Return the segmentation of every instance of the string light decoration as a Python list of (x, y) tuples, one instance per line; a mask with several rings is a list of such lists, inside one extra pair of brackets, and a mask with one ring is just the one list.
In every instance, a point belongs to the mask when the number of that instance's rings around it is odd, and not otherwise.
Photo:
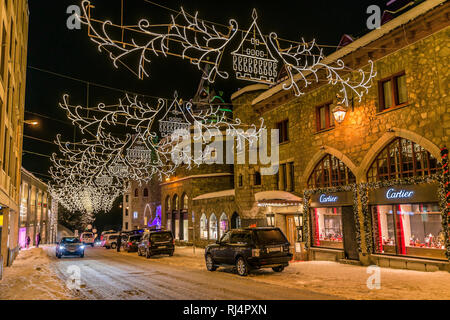
[[(174, 56), (189, 60), (194, 65), (203, 72), (203, 78), (213, 84), (217, 76), (223, 79), (229, 79), (229, 73), (221, 68), (225, 52), (237, 37), (239, 30), (237, 20), (230, 19), (228, 26), (219, 31), (214, 24), (198, 18), (198, 13), (190, 15), (182, 8), (177, 16), (172, 15), (169, 23), (152, 25), (148, 19), (141, 19), (136, 25), (128, 26), (114, 24), (110, 21), (94, 19), (91, 14), (93, 6), (89, 0), (82, 0), (83, 15), (78, 19), (88, 28), (88, 34), (100, 52), (106, 51), (117, 69), (121, 63), (142, 79), (150, 76), (147, 67), (151, 61), (150, 56)], [(280, 39), (273, 31), (268, 37), (262, 34), (257, 22), (258, 16), (255, 9), (252, 15), (253, 21), (248, 31), (244, 32), (242, 40), (238, 48), (232, 51), (233, 68), (238, 79), (264, 83), (272, 85), (276, 83), (279, 68), (284, 67), (288, 78), (281, 88), (285, 90), (292, 90), (297, 97), (303, 95), (306, 88), (314, 82), (319, 82), (321, 77), (331, 85), (340, 87), (342, 104), (349, 105), (349, 97), (358, 97), (360, 101), (372, 85), (372, 81), (376, 75), (372, 61), (368, 61), (369, 71), (365, 73), (364, 69), (353, 70), (345, 66), (343, 60), (332, 61), (324, 56), (323, 51), (314, 40), (308, 43), (304, 39), (299, 43)], [(137, 71), (125, 62), (125, 58), (135, 54), (139, 55)], [(120, 32), (122, 39), (111, 36)], [(124, 42), (124, 38), (131, 40)], [(203, 67), (210, 64), (210, 68)]]

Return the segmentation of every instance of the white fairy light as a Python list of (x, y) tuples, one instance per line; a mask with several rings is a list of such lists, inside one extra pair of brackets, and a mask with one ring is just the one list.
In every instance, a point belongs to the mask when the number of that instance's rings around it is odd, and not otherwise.
[[(238, 32), (238, 23), (231, 18), (228, 28), (222, 33), (217, 30), (214, 24), (198, 19), (198, 12), (193, 16), (186, 13), (182, 7), (179, 16), (184, 21), (180, 22), (171, 14), (171, 22), (167, 24), (152, 25), (147, 19), (140, 20), (136, 26), (127, 26), (126, 30), (141, 35), (146, 35), (149, 39), (140, 44), (131, 36), (131, 42), (126, 43), (114, 39), (109, 35), (108, 30), (115, 27), (125, 29), (121, 26), (116, 26), (110, 21), (100, 22), (91, 18), (88, 8), (92, 7), (89, 0), (82, 1), (83, 13), (79, 20), (89, 28), (91, 40), (97, 44), (99, 51), (106, 50), (113, 62), (114, 66), (118, 68), (118, 62), (126, 65), (122, 59), (129, 55), (139, 52), (140, 56), (138, 71), (138, 78), (149, 76), (145, 66), (150, 62), (148, 55), (163, 56), (174, 55), (188, 60), (204, 72), (203, 78), (211, 82), (215, 81), (216, 75), (224, 79), (229, 79), (229, 73), (220, 69), (225, 51), (235, 37)], [(306, 43), (303, 39), (301, 44), (295, 45), (289, 44), (285, 49), (280, 45), (281, 41), (276, 33), (272, 33), (267, 37), (262, 34), (257, 23), (257, 12), (253, 10), (253, 22), (243, 38), (238, 48), (232, 52), (233, 68), (238, 79), (269, 84), (275, 84), (279, 73), (278, 68), (283, 66), (287, 73), (288, 81), (282, 86), (284, 90), (293, 90), (296, 97), (304, 95), (304, 91), (313, 81), (319, 82), (319, 70), (325, 70), (326, 80), (330, 85), (339, 86), (342, 98), (341, 103), (348, 106), (350, 96), (356, 95), (360, 100), (368, 91), (376, 74), (373, 68), (373, 62), (369, 60), (370, 69), (368, 73), (361, 70), (352, 70), (346, 67), (342, 60), (328, 61), (314, 39), (311, 43)], [(359, 75), (360, 80), (352, 80), (352, 71)], [(94, 23), (101, 23), (101, 32), (95, 28)], [(213, 66), (205, 71), (202, 66), (206, 64)], [(162, 129), (169, 123), (161, 123)]]

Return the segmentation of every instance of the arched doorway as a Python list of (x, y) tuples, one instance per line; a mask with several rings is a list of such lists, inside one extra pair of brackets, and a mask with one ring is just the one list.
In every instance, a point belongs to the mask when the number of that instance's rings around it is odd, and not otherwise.
[(176, 222), (178, 222), (180, 217), (179, 206), (179, 199), (177, 194), (176, 193), (173, 197), (172, 202), (172, 231), (175, 238), (176, 239), (180, 239), (179, 234), (180, 236), (180, 224)]
[[(354, 195), (351, 189), (343, 189), (339, 190), (339, 188), (353, 184), (357, 181), (354, 174), (350, 169), (342, 160), (331, 154), (325, 154), (317, 163), (308, 178), (308, 187), (312, 193), (310, 209), (311, 233), (311, 246), (318, 248), (339, 250), (344, 252), (344, 256), (348, 259), (353, 260), (359, 260), (359, 245), (357, 240), (359, 229), (357, 229), (358, 219), (358, 213), (354, 211)], [(288, 229), (289, 238), (296, 238), (295, 224), (291, 222), (292, 228)], [(326, 192), (327, 188), (338, 188), (339, 191), (334, 191)]]

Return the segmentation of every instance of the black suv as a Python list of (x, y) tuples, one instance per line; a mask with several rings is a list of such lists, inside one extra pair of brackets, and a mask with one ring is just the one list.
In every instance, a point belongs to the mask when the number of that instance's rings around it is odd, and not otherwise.
[(152, 255), (161, 254), (168, 254), (169, 256), (173, 256), (175, 248), (175, 242), (171, 231), (151, 231), (144, 234), (141, 241), (138, 246), (137, 251), (139, 256), (145, 255), (149, 259)]
[(214, 244), (207, 246), (205, 250), (205, 254), (206, 266), (209, 271), (215, 271), (220, 265), (229, 266), (231, 265), (236, 266), (237, 273), (241, 276), (246, 276), (251, 269), (267, 268), (271, 268), (276, 272), (282, 272), (292, 258), (292, 254), (289, 251), (290, 244), (285, 236), (279, 228), (247, 228), (245, 229), (235, 229), (224, 234), (221, 239)]

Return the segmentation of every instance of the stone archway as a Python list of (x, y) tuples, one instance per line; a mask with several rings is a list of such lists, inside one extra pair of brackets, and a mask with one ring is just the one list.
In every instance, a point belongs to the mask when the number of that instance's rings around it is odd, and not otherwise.
[(355, 173), (356, 175), (357, 182), (366, 182), (367, 180), (366, 173), (369, 168), (375, 159), (382, 150), (393, 140), (398, 137), (402, 138), (407, 139), (421, 146), (433, 155), (440, 163), (440, 151), (439, 147), (429, 140), (424, 137), (413, 132), (408, 130), (404, 129), (393, 128), (393, 131), (385, 133), (370, 149), (366, 154), (360, 165)]
[(328, 154), (330, 154), (342, 161), (356, 176), (357, 168), (355, 164), (344, 154), (336, 149), (328, 146), (323, 146), (321, 150), (314, 155), (308, 163), (301, 177), (300, 185), (306, 188), (308, 179), (311, 174), (319, 161)]

